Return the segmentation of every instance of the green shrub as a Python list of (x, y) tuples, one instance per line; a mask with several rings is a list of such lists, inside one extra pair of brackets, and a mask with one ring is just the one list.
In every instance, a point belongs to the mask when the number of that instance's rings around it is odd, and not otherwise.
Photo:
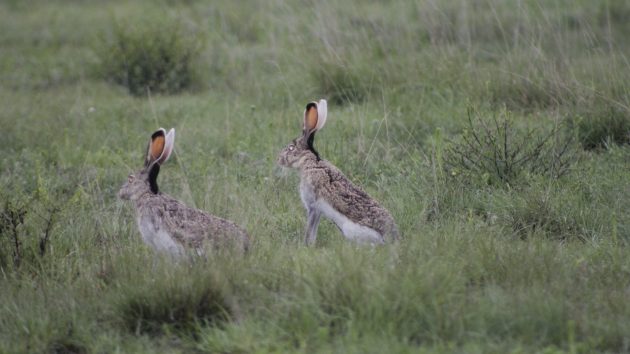
[(311, 73), (316, 83), (318, 92), (326, 97), (331, 104), (340, 105), (348, 103), (364, 101), (368, 97), (370, 86), (364, 82), (365, 76), (358, 72), (356, 68), (349, 67), (340, 63), (326, 62), (322, 62), (315, 66)]
[[(13, 269), (18, 269), (22, 265), (35, 266), (45, 257), (52, 246), (52, 241), (57, 235), (59, 225), (64, 223), (69, 216), (80, 203), (80, 197), (78, 189), (80, 185), (74, 169), (62, 170), (64, 169), (52, 169), (59, 176), (60, 180), (47, 179), (41, 175), (37, 177), (35, 186), (30, 187), (34, 189), (22, 190), (17, 184), (11, 183), (6, 185), (0, 184), (0, 238), (0, 268), (5, 268), (12, 264)], [(38, 171), (47, 177), (49, 171), (44, 172)]]
[(509, 53), (488, 67), (472, 73), (471, 78), (475, 80), (483, 80), (483, 87), (479, 82), (473, 83), (471, 95), (475, 96), (484, 101), (489, 102), (494, 108), (499, 109), (505, 107), (510, 110), (527, 113), (556, 108), (574, 103), (585, 95), (580, 85), (576, 85), (575, 79), (567, 73), (572, 67), (568, 64), (555, 62), (546, 58), (533, 56), (529, 48), (519, 48)]
[(100, 52), (100, 74), (106, 79), (127, 87), (130, 93), (136, 95), (145, 95), (147, 91), (165, 93), (176, 93), (191, 87), (194, 83), (194, 64), (199, 55), (201, 47), (201, 42), (194, 33), (187, 33), (179, 22), (160, 19), (145, 23), (135, 24), (115, 24), (111, 38), (102, 40)]
[(596, 11), (596, 17), (598, 25), (604, 28), (611, 27), (623, 34), (630, 22), (630, 4), (625, 1), (611, 1), (609, 2), (605, 2), (599, 3), (599, 6)]
[(182, 333), (193, 331), (200, 325), (212, 325), (228, 320), (233, 313), (231, 305), (218, 279), (211, 275), (194, 277), (190, 275), (183, 277), (173, 277), (140, 285), (133, 284), (127, 289), (127, 293), (119, 305), (120, 315), (129, 331), (139, 334), (144, 333), (156, 335), (162, 334), (171, 329)]
[(48, 353), (63, 354), (79, 354), (88, 353), (88, 351), (85, 347), (78, 343), (76, 343), (69, 339), (62, 338), (50, 344)]
[[(524, 192), (517, 195), (511, 194), (509, 198), (505, 201), (504, 207), (498, 210), (500, 220), (509, 225), (514, 232), (522, 238), (524, 238), (531, 234), (540, 233), (556, 239), (566, 239), (572, 237), (582, 239), (586, 236), (572, 213), (577, 212), (563, 203), (567, 198), (557, 191), (553, 193), (548, 192), (539, 187), (537, 188), (529, 188)], [(577, 203), (574, 199), (569, 204), (572, 208)]]
[(564, 102), (567, 98), (567, 92), (550, 81), (545, 79), (528, 78), (524, 77), (510, 76), (504, 74), (495, 80), (488, 88), (490, 101), (498, 107), (505, 106), (510, 109), (530, 112), (539, 109), (557, 106)]
[(577, 130), (578, 139), (583, 148), (589, 150), (601, 148), (606, 148), (607, 145), (612, 143), (620, 145), (630, 143), (630, 113), (627, 109), (614, 106), (609, 106), (602, 108), (595, 108), (589, 109), (579, 115), (572, 120), (572, 124)]
[(493, 114), (491, 118), (484, 118), (477, 113), (469, 110), (468, 115), (468, 129), (446, 149), (444, 160), (450, 176), (464, 176), (466, 180), (482, 182), (482, 184), (512, 184), (520, 177), (527, 174), (544, 175), (554, 178), (558, 178), (570, 172), (572, 164), (575, 160), (572, 137), (561, 135), (560, 129), (555, 128), (547, 132), (537, 129), (517, 129), (508, 112), (504, 111), (498, 114)]

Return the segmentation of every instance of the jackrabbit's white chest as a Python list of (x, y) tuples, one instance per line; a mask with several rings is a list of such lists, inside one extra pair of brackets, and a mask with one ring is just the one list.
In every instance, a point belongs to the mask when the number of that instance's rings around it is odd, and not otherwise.
[(151, 217), (144, 217), (138, 216), (137, 220), (138, 226), (144, 242), (156, 250), (156, 251), (166, 253), (173, 256), (179, 256), (184, 252), (183, 247), (172, 238), (164, 228), (159, 227)]
[(317, 202), (317, 198), (315, 193), (311, 185), (311, 184), (306, 181), (302, 180), (300, 184), (300, 195), (305, 208), (309, 209), (309, 208), (315, 206), (313, 205)]

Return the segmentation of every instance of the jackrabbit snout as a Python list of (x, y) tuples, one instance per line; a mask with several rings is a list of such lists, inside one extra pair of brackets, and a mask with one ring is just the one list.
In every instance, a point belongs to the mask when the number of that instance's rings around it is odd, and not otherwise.
[(142, 176), (142, 171), (139, 171), (134, 174), (130, 174), (127, 179), (118, 192), (118, 198), (125, 200), (137, 200), (140, 196), (144, 192), (149, 190), (149, 184), (146, 180), (147, 176)]
[(276, 163), (280, 166), (285, 167), (294, 167), (295, 162), (298, 160), (299, 153), (297, 145), (295, 141), (289, 144), (282, 149), (278, 155)]

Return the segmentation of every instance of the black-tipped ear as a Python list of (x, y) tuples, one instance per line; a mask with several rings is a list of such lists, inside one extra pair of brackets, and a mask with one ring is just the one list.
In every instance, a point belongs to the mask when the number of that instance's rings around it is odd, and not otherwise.
[(164, 128), (160, 128), (152, 134), (148, 145), (147, 150), (145, 161), (145, 167), (149, 166), (159, 159), (164, 149), (165, 144), (165, 140), (166, 134)]
[(160, 165), (158, 164), (153, 164), (149, 171), (148, 178), (149, 183), (150, 185), (150, 189), (152, 193), (156, 194), (160, 191), (159, 190), (157, 183), (157, 179), (160, 169)]
[(172, 127), (167, 134), (163, 128), (160, 128), (152, 134), (147, 150), (145, 161), (145, 167), (148, 167), (155, 163), (162, 164), (168, 160), (173, 150), (174, 145), (175, 131)]
[(304, 116), (303, 135), (308, 136), (321, 129), (324, 125), (326, 121), (327, 117), (327, 101), (324, 99), (322, 99), (318, 102), (310, 102), (305, 106)]
[(327, 103), (325, 99), (322, 99), (318, 102), (309, 102), (306, 106), (304, 112), (303, 134), (302, 139), (306, 139), (306, 143), (309, 150), (315, 154), (317, 161), (321, 160), (318, 153), (313, 146), (315, 134), (318, 131), (324, 126), (327, 118)]
[(315, 132), (318, 120), (317, 102), (309, 102), (306, 106), (304, 113), (303, 135), (308, 136)]

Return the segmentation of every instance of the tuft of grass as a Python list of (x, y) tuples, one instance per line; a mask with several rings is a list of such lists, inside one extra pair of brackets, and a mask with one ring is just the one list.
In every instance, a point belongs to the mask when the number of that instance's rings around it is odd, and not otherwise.
[(191, 88), (195, 83), (195, 65), (201, 50), (201, 43), (196, 33), (186, 30), (180, 21), (158, 17), (151, 20), (115, 23), (110, 39), (103, 35), (101, 42), (101, 47), (98, 51), (100, 59), (98, 70), (101, 76), (125, 87), (134, 95), (145, 95), (150, 92), (173, 94)]
[(552, 239), (563, 240), (573, 237), (584, 241), (588, 235), (588, 231), (583, 229), (584, 225), (576, 216), (580, 213), (574, 209), (580, 204), (574, 199), (538, 187), (536, 188), (527, 188), (521, 193), (506, 193), (509, 195), (496, 197), (496, 203), (505, 207), (496, 209), (496, 213), (501, 222), (507, 224), (515, 234), (524, 239), (532, 235), (543, 235)]
[(331, 104), (338, 105), (344, 105), (350, 103), (356, 103), (364, 101), (368, 97), (370, 89), (369, 83), (364, 82), (368, 74), (357, 72), (357, 68), (355, 68), (335, 62), (322, 62), (312, 68), (311, 75), (316, 86), (316, 90), (328, 98)]
[(63, 339), (52, 343), (48, 349), (47, 353), (62, 354), (84, 354), (89, 352), (85, 347), (80, 344), (71, 341), (63, 340)]
[(163, 279), (155, 283), (135, 284), (127, 289), (118, 306), (120, 317), (129, 331), (136, 334), (146, 334), (157, 335), (174, 332), (183, 334), (193, 332), (200, 326), (213, 325), (218, 325), (229, 320), (233, 315), (233, 306), (222, 284), (216, 274), (210, 273), (204, 276), (192, 278), (184, 276)]
[(630, 143), (630, 111), (626, 108), (609, 105), (605, 105), (583, 110), (576, 116), (572, 119), (572, 127), (577, 130), (577, 136), (580, 143), (584, 149), (589, 150), (606, 148), (612, 144), (622, 145)]
[(556, 107), (566, 103), (570, 100), (570, 91), (558, 83), (548, 78), (536, 75), (518, 76), (504, 74), (490, 84), (488, 86), (490, 101), (498, 107), (504, 106), (512, 110), (518, 110), (529, 112)]

